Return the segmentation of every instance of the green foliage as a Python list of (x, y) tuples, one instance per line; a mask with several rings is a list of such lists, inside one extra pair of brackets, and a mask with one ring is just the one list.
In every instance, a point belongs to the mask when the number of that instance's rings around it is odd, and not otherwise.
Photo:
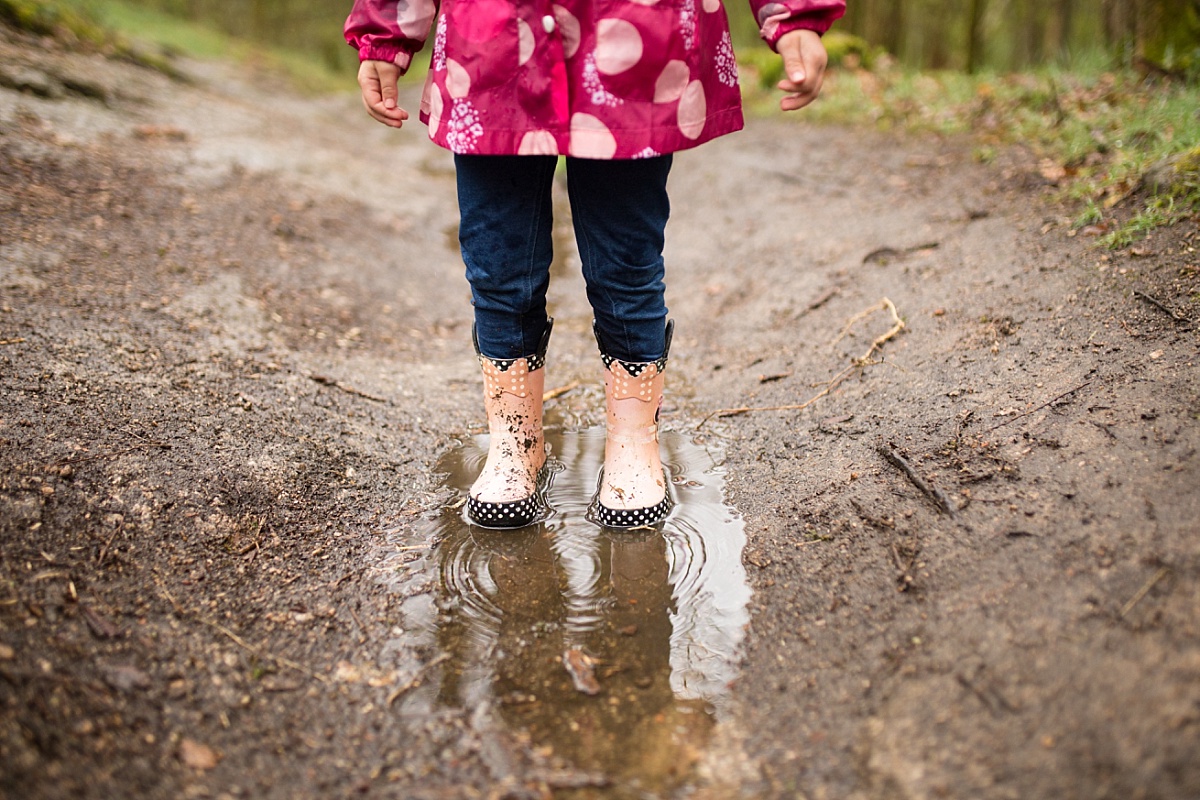
[[(1123, 246), (1153, 228), (1200, 211), (1200, 86), (1173, 80), (1145, 78), (1132, 71), (1082, 73), (1052, 70), (1029, 73), (969, 76), (958, 72), (924, 72), (897, 68), (883, 63), (875, 70), (831, 70), (820, 100), (802, 113), (804, 119), (938, 134), (972, 136), (977, 159), (988, 162), (1002, 146), (1020, 144), (1032, 150), (1044, 180), (1057, 187), (1059, 200), (1079, 206), (1079, 225), (1116, 226), (1114, 209), (1136, 201), (1142, 204), (1131, 222), (1104, 240), (1111, 246)], [(752, 108), (774, 110), (777, 93), (749, 85), (743, 87)], [(1147, 175), (1167, 176), (1148, 182)]]
[(214, 27), (150, 8), (142, 3), (124, 0), (0, 0), (0, 18), (12, 21), (17, 16), (8, 14), (8, 7), (25, 6), (36, 11), (32, 22), (20, 26), (28, 30), (77, 40), (85, 36), (76, 31), (77, 20), (82, 20), (88, 25), (80, 30), (97, 32), (86, 37), (111, 55), (159, 70), (178, 79), (185, 79), (173, 63), (176, 56), (232, 60), (247, 67), (287, 78), (300, 90), (315, 93), (338, 91), (354, 85), (348, 69), (337, 75), (322, 61), (298, 51), (240, 39), (221, 32)]
[(160, 18), (174, 18), (200, 24), (240, 40), (252, 42), (262, 49), (272, 48), (299, 53), (307, 60), (318, 64), (328, 72), (351, 73), (357, 66), (357, 55), (345, 43), (342, 37), (342, 26), (352, 3), (348, 0), (252, 0), (241, 2), (226, 0), (121, 0), (129, 5), (151, 12), (158, 12)]
[(829, 57), (829, 64), (834, 67), (856, 68), (861, 67), (868, 69), (874, 68), (878, 60), (887, 54), (882, 48), (873, 46), (861, 37), (837, 30), (832, 30), (823, 37), (823, 42)]
[[(864, 39), (847, 33), (831, 31), (822, 38), (832, 67), (844, 67), (852, 69), (860, 67), (872, 68), (879, 59), (887, 56), (881, 48), (873, 47)], [(759, 41), (737, 49), (739, 65), (744, 73), (748, 73), (750, 81), (762, 89), (771, 90), (784, 76), (783, 59)]]
[(1103, 51), (1108, 67), (1165, 69), (1181, 76), (1193, 69), (1200, 46), (1200, 4), (1193, 0), (1109, 0), (1086, 2), (1074, 0), (855, 0), (847, 4), (847, 14), (838, 26), (885, 48), (910, 68), (1015, 71), (1053, 66), (1074, 68), (1075, 55), (1082, 51)]
[(97, 46), (102, 46), (111, 42), (112, 36), (95, 18), (88, 7), (78, 2), (67, 2), (63, 0), (0, 0), (0, 19), (18, 29), (39, 35), (73, 39)]
[(1200, 145), (1153, 165), (1142, 177), (1140, 188), (1148, 198), (1146, 204), (1128, 221), (1102, 239), (1104, 245), (1116, 249), (1126, 246), (1142, 238), (1155, 228), (1176, 223), (1182, 219), (1200, 214)]

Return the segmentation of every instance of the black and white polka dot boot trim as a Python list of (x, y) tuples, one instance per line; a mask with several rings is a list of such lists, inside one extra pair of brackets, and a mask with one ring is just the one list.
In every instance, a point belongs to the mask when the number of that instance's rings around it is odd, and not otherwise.
[(518, 362), (524, 360), (527, 371), (533, 371), (545, 367), (548, 342), (553, 328), (554, 318), (547, 317), (545, 329), (540, 343), (537, 349), (533, 354), (513, 359), (501, 359), (491, 358), (483, 355), (480, 350), (477, 331), (473, 324), (472, 329), (472, 339), (476, 354), (482, 364), (490, 364), (497, 372), (506, 373)]
[(670, 320), (666, 322), (665, 335), (665, 346), (663, 355), (654, 361), (644, 362), (630, 362), (621, 360), (607, 353), (601, 338), (597, 324), (593, 321), (593, 333), (597, 342), (605, 369), (610, 369), (615, 362), (629, 377), (636, 378), (652, 366), (656, 367), (658, 372), (663, 372), (667, 363), (673, 335), (674, 321)]
[[(619, 509), (609, 508), (599, 501), (599, 487), (585, 515), (589, 520), (603, 527), (612, 528), (634, 528), (652, 526), (666, 518), (674, 506), (669, 490), (661, 501), (652, 506), (634, 509)], [(664, 485), (670, 485), (668, 477), (664, 471)], [(603, 471), (601, 471), (597, 486), (603, 483)]]
[(667, 517), (673, 506), (673, 501), (668, 493), (659, 503), (647, 508), (631, 509), (613, 509), (603, 505), (598, 499), (594, 501), (588, 510), (588, 517), (594, 522), (606, 528), (637, 528), (655, 525)]
[(482, 501), (469, 496), (466, 506), (466, 516), (469, 522), (480, 527), (495, 529), (507, 529), (523, 527), (536, 523), (544, 518), (548, 510), (544, 495), (552, 473), (549, 460), (538, 473), (536, 490), (530, 496), (514, 501), (496, 502)]
[(491, 502), (468, 498), (466, 513), (471, 523), (481, 527), (495, 529), (505, 529), (525, 527), (538, 521), (544, 516), (546, 505), (540, 493), (537, 492), (521, 500), (505, 502)]

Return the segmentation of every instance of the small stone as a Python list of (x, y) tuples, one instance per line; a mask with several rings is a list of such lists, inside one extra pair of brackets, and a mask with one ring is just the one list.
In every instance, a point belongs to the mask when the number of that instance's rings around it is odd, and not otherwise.
[(345, 661), (340, 661), (337, 665), (334, 672), (334, 680), (341, 683), (356, 683), (361, 681), (362, 677), (361, 672), (357, 667), (350, 663)]
[(4, 644), (0, 644), (0, 661), (7, 661), (15, 659), (15, 652), (12, 647)]
[(132, 665), (100, 665), (105, 682), (111, 687), (122, 692), (128, 693), (138, 690), (149, 688), (152, 682), (148, 674)]
[(183, 738), (180, 743), (179, 750), (179, 758), (183, 764), (193, 769), (202, 770), (210, 770), (216, 766), (219, 759), (214, 750), (208, 746), (188, 738)]

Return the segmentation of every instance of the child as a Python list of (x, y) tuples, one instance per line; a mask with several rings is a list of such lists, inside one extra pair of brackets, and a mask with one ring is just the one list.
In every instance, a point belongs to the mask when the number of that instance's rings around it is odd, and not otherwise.
[[(346, 40), (360, 51), (359, 81), (366, 110), (376, 120), (399, 129), (410, 115), (397, 105), (397, 82), (433, 28), (433, 54), (419, 114), (434, 142), (454, 151), (461, 218), (459, 237), (474, 304), (474, 343), (483, 374), (490, 441), (486, 463), (470, 492), (466, 511), (471, 522), (498, 529), (535, 523), (544, 512), (540, 489), (546, 458), (542, 429), (545, 353), (551, 330), (545, 300), (552, 254), (550, 190), (558, 155), (566, 156), (568, 195), (605, 377), (607, 434), (604, 465), (590, 516), (609, 528), (652, 525), (669, 514), (671, 502), (658, 448), (658, 417), (672, 329), (664, 301), (662, 248), (669, 207), (666, 184), (674, 153), (743, 127), (737, 71), (721, 0), (456, 0), (394, 0), (356, 0), (345, 25)], [(844, 0), (750, 0), (765, 40), (784, 57), (783, 110), (797, 110), (817, 98), (827, 58), (819, 36), (844, 12)]]

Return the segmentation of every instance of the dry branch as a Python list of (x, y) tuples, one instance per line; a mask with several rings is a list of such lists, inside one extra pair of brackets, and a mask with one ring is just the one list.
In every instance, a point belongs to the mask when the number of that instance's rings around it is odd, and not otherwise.
[(989, 433), (1007, 425), (1019, 419), (1029, 416), (1090, 385), (1095, 380), (1090, 380), (1084, 383), (1058, 395), (1050, 400), (1028, 411), (1010, 418), (988, 429), (986, 432)]
[(577, 388), (582, 384), (577, 380), (562, 386), (546, 391), (543, 395), (543, 403), (561, 396)]
[(1124, 606), (1121, 610), (1119, 615), (1122, 619), (1127, 616), (1132, 609), (1143, 599), (1156, 584), (1170, 573), (1170, 568), (1164, 567), (1158, 570), (1135, 594)]
[(386, 403), (387, 399), (379, 396), (373, 395), (337, 380), (328, 376), (314, 374), (309, 377), (314, 381), (320, 384), (333, 387), (352, 395), (357, 396), (375, 402)]
[(905, 325), (892, 301), (885, 297), (878, 304), (857, 314), (849, 320), (833, 343), (835, 344), (847, 335), (855, 323), (875, 312), (885, 310), (890, 313), (893, 325), (887, 332), (875, 338), (862, 356), (852, 359), (851, 365), (840, 372), (824, 385), (821, 391), (802, 403), (773, 406), (745, 407), (717, 409), (706, 416), (696, 428), (699, 429), (714, 417), (727, 417), (762, 411), (776, 411), (803, 410), (834, 391), (853, 372), (864, 368), (872, 363), (871, 358), (881, 347), (905, 329)]
[(418, 669), (414, 676), (406, 683), (398, 687), (390, 693), (385, 703), (390, 707), (401, 697), (409, 691), (420, 686), (423, 682), (428, 672), (438, 665), (450, 658), (449, 654), (442, 653)]
[(1177, 323), (1185, 325), (1189, 324), (1189, 319), (1180, 315), (1160, 300), (1146, 293), (1139, 290), (1134, 290), (1133, 295), (1159, 309)]
[(924, 494), (942, 510), (950, 516), (954, 516), (956, 510), (947, 496), (939, 489), (928, 483), (915, 469), (911, 464), (892, 447), (881, 444), (877, 446), (878, 452), (890, 463), (897, 468)]

